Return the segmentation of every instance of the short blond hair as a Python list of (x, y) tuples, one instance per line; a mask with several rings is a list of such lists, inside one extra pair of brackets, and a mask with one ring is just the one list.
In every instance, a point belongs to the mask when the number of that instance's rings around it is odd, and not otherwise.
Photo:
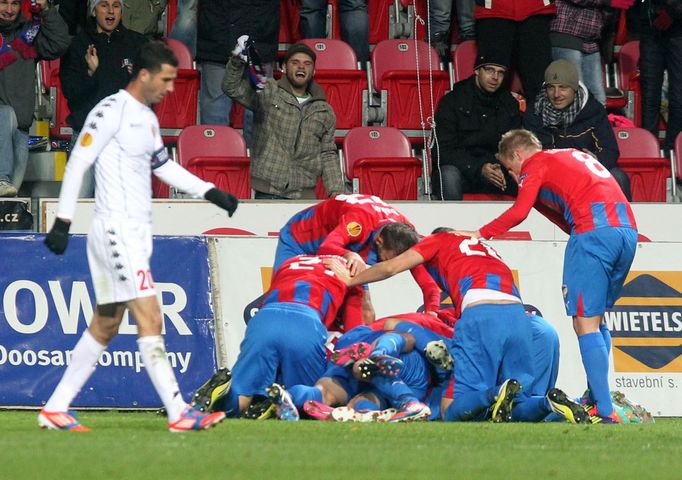
[(531, 131), (523, 129), (514, 129), (503, 134), (498, 145), (498, 158), (507, 158), (512, 155), (512, 152), (517, 149), (534, 149), (532, 148), (542, 149), (542, 145), (536, 136)]

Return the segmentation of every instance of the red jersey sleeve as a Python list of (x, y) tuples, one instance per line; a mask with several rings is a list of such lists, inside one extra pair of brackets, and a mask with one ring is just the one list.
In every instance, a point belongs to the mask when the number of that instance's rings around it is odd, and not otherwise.
[(440, 308), (440, 296), (441, 290), (422, 264), (417, 266), (410, 271), (410, 272), (422, 291), (424, 304), (426, 311), (438, 311)]
[(536, 202), (541, 187), (543, 182), (543, 176), (544, 168), (536, 162), (529, 163), (522, 168), (519, 177), (519, 184), (518, 195), (513, 205), (501, 215), (478, 230), (482, 238), (490, 238), (498, 236), (524, 221)]
[(431, 260), (435, 257), (438, 252), (440, 244), (435, 238), (434, 234), (426, 237), (419, 242), (410, 249), (420, 254), (424, 259), (425, 263)]
[(321, 255), (326, 254), (343, 256), (351, 250), (347, 247), (352, 244), (362, 244), (366, 243), (373, 229), (372, 221), (361, 211), (356, 213), (343, 215), (340, 219), (338, 224), (327, 236), (320, 246), (317, 253)]

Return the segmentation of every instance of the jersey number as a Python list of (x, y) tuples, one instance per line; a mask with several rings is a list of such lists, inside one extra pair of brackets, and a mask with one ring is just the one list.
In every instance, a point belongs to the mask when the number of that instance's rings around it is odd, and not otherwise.
[(150, 270), (138, 270), (136, 274), (139, 280), (139, 285), (140, 283), (139, 290), (142, 291), (152, 289), (154, 285), (152, 277)]
[[(299, 261), (293, 262), (289, 264), (288, 268), (295, 270), (314, 270), (315, 265), (322, 265), (322, 258), (315, 256), (310, 257), (300, 257)], [(328, 269), (325, 266), (324, 273), (330, 276), (334, 276), (333, 271)]]
[(596, 158), (589, 154), (581, 151), (573, 151), (572, 156), (581, 162), (585, 164), (588, 169), (593, 173), (599, 177), (604, 178), (608, 178), (610, 175), (609, 171), (599, 162)]
[(476, 238), (471, 237), (462, 241), (459, 246), (461, 253), (467, 256), (490, 256), (499, 260), (501, 260), (501, 258), (497, 252), (493, 248), (486, 244), (481, 242)]

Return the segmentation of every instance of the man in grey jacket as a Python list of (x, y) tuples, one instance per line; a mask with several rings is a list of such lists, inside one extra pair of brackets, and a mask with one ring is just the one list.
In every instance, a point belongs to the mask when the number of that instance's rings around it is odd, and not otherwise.
[(35, 85), (36, 81), (35, 66), (37, 58), (55, 59), (65, 52), (69, 44), (69, 38), (66, 24), (55, 8), (49, 8), (49, 0), (36, 0), (32, 2), (31, 11), (32, 17), (28, 20), (21, 14), (21, 0), (0, 0), (0, 197), (14, 197), (22, 183), (28, 159), (28, 131), (32, 123), (35, 104)]
[(246, 41), (248, 37), (242, 36), (227, 65), (223, 83), (223, 91), (230, 97), (254, 112), (251, 169), (251, 182), (257, 199), (314, 199), (317, 180), (321, 176), (329, 196), (344, 192), (345, 188), (334, 139), (336, 117), (322, 89), (313, 79), (316, 54), (304, 44), (296, 44), (290, 47), (284, 59), (283, 68), (284, 75), (279, 80), (269, 79), (259, 85), (263, 89), (254, 88), (253, 82), (243, 75), (247, 64)]

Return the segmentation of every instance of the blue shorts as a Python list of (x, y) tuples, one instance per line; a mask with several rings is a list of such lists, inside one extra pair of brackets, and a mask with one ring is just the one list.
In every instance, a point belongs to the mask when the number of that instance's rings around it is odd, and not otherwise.
[(637, 231), (631, 228), (609, 227), (594, 230), (570, 236), (565, 253), (563, 276), (563, 290), (566, 312), (570, 316), (590, 317), (604, 314), (607, 309), (612, 307), (618, 298), (627, 274), (633, 261), (637, 244)]
[(482, 304), (466, 308), (456, 324), (451, 351), (454, 362), (454, 400), (464, 393), (474, 391), (484, 391), (499, 385), (505, 380), (511, 378), (518, 380), (523, 387), (529, 390), (533, 384), (534, 379), (533, 352), (533, 337), (531, 323), (521, 304)]
[(266, 305), (249, 321), (244, 338), (240, 346), (240, 353), (233, 369), (233, 379), (231, 389), (239, 395), (251, 396), (256, 394), (265, 395), (265, 388), (276, 382), (289, 386), (301, 384), (311, 386), (322, 376), (326, 363), (326, 348), (327, 330), (321, 322), (317, 311), (305, 305), (292, 303), (274, 303)]

